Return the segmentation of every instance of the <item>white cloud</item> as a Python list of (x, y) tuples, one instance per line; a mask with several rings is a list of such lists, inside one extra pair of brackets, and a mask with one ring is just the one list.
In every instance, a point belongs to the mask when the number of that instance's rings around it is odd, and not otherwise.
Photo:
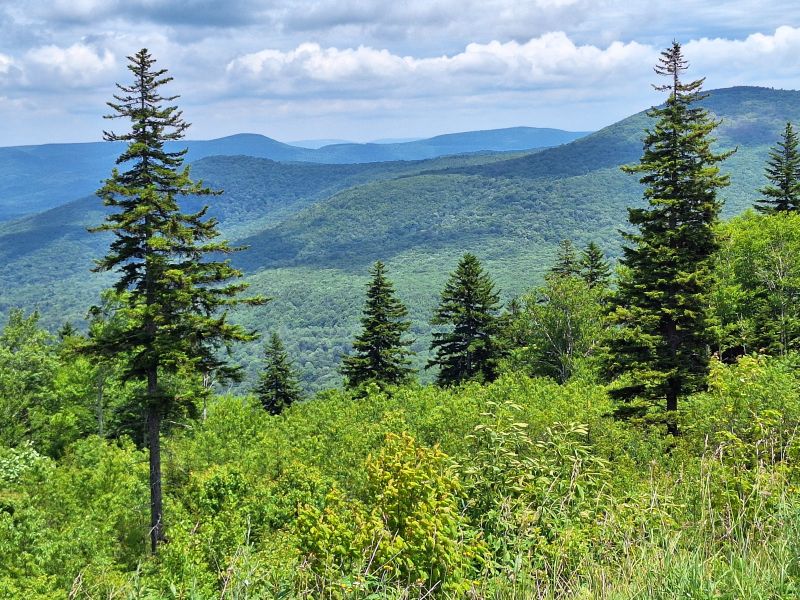
[[(655, 82), (652, 67), (660, 49), (652, 45), (615, 41), (603, 46), (576, 43), (565, 32), (551, 32), (526, 41), (471, 43), (458, 53), (425, 57), (404, 55), (367, 46), (351, 48), (324, 47), (316, 43), (304, 43), (291, 50), (271, 48), (241, 55), (227, 62), (227, 94), (309, 102), (311, 98), (347, 101), (386, 98), (451, 98), (455, 101), (505, 92), (516, 92), (540, 95), (546, 92), (566, 91), (583, 100), (593, 97), (600, 99), (633, 94), (647, 102), (651, 82)], [(788, 86), (800, 84), (796, 58), (800, 53), (800, 29), (783, 25), (770, 34), (752, 34), (742, 39), (703, 38), (685, 43), (685, 51), (692, 67), (687, 77), (708, 76), (708, 87), (780, 83)]]
[[(737, 2), (682, 0), (414, 0), (391, 3), (378, 0), (53, 0), (3, 0), (0, 4), (0, 95), (26, 106), (16, 113), (21, 139), (47, 139), (70, 124), (80, 137), (103, 127), (100, 118), (117, 82), (129, 82), (125, 57), (145, 46), (175, 78), (168, 92), (179, 94), (196, 137), (252, 130), (293, 139), (304, 137), (360, 137), (353, 129), (364, 128), (362, 138), (440, 132), (452, 127), (486, 128), (517, 124), (548, 125), (579, 129), (598, 127), (659, 101), (652, 67), (659, 50), (675, 37), (683, 42), (692, 67), (688, 77), (708, 76), (706, 88), (745, 84), (800, 88), (796, 58), (800, 53), (800, 27), (800, 7), (795, 0), (741, 0)], [(41, 117), (43, 109), (58, 105), (58, 122)], [(0, 144), (10, 143), (7, 131)]]
[(781, 26), (772, 34), (754, 33), (741, 40), (717, 38), (702, 38), (685, 44), (685, 51), (696, 72), (710, 74), (713, 85), (730, 85), (734, 83), (757, 83), (766, 78), (784, 77), (789, 76), (797, 83), (798, 77), (797, 57), (800, 53), (800, 28)]
[(655, 54), (653, 49), (634, 42), (615, 42), (604, 48), (588, 45), (576, 45), (564, 32), (552, 32), (530, 40), (526, 43), (493, 41), (485, 44), (473, 43), (457, 54), (432, 57), (399, 56), (384, 49), (365, 47), (339, 49), (334, 47), (325, 48), (313, 43), (302, 44), (293, 50), (285, 52), (275, 49), (267, 49), (237, 57), (228, 64), (227, 70), (231, 80), (240, 89), (252, 89), (255, 82), (257, 93), (302, 94), (312, 90), (333, 94), (360, 92), (368, 96), (385, 95), (423, 96), (430, 94), (459, 96), (500, 89), (527, 90), (583, 86), (599, 80), (624, 78), (650, 64)]
[(49, 80), (49, 84), (65, 85), (69, 87), (81, 87), (97, 83), (101, 79), (105, 79), (116, 69), (116, 60), (114, 54), (107, 49), (99, 50), (78, 42), (66, 48), (53, 45), (44, 46), (32, 49), (26, 53), (24, 62), (26, 75), (29, 80), (35, 77), (57, 76), (57, 81)]
[(4, 74), (4, 75), (9, 73), (13, 65), (13, 60), (8, 56), (0, 53), (0, 74)]

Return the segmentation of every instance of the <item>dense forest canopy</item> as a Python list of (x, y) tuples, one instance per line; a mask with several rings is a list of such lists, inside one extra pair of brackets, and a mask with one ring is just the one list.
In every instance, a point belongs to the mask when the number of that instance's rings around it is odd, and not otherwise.
[(126, 127), (104, 134), (121, 153), (95, 198), (79, 200), (0, 227), (4, 319), (0, 339), (0, 597), (37, 599), (62, 598), (792, 598), (800, 594), (800, 348), (800, 165), (794, 128), (797, 93), (748, 88), (701, 92), (702, 81), (683, 77), (689, 66), (677, 41), (664, 51), (655, 72), (664, 76), (665, 104), (569, 144), (534, 152), (443, 157), (424, 161), (342, 165), (281, 163), (252, 157), (207, 158), (189, 166), (179, 144), (186, 129), (170, 77), (145, 48), (129, 58), (132, 83), (121, 84), (108, 106)]

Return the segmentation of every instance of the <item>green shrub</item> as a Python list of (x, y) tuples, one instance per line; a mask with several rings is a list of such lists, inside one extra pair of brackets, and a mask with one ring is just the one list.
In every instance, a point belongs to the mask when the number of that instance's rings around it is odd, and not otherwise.
[(471, 584), (469, 575), (480, 560), (480, 545), (458, 509), (461, 487), (449, 458), (437, 448), (422, 447), (408, 434), (388, 434), (384, 449), (367, 460), (368, 483), (367, 494), (369, 504), (345, 499), (341, 493), (333, 493), (322, 510), (305, 506), (298, 522), (301, 546), (320, 582), (330, 580), (332, 572), (337, 572), (349, 582), (357, 581), (364, 585), (377, 581), (426, 590), (443, 589), (451, 592), (468, 588)]

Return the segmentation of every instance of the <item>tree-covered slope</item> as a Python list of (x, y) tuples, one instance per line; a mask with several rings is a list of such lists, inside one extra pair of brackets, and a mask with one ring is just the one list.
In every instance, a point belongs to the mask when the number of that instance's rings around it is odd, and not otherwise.
[[(485, 163), (428, 169), (422, 173), (350, 188), (298, 212), (278, 225), (243, 240), (252, 250), (237, 257), (257, 289), (276, 298), (271, 304), (242, 317), (254, 326), (280, 327), (311, 379), (329, 385), (340, 381), (335, 369), (357, 326), (357, 318), (367, 267), (378, 258), (387, 261), (390, 275), (397, 279), (399, 296), (409, 305), (417, 342), (414, 347), (426, 359), (430, 330), (427, 324), (447, 273), (454, 268), (460, 254), (468, 250), (485, 259), (507, 299), (534, 285), (551, 262), (558, 240), (569, 237), (581, 246), (594, 239), (614, 256), (619, 248), (618, 230), (627, 225), (626, 207), (640, 203), (641, 189), (635, 178), (621, 172), (618, 166), (639, 160), (642, 132), (650, 120), (642, 112), (596, 133), (566, 145), (536, 153)], [(704, 102), (723, 122), (719, 130), (719, 146), (738, 149), (722, 168), (731, 175), (731, 186), (724, 191), (725, 215), (733, 215), (751, 205), (763, 181), (763, 168), (769, 145), (773, 144), (787, 120), (800, 120), (799, 93), (752, 88), (736, 88), (716, 91)]]
[[(302, 211), (278, 225), (244, 240), (257, 251), (241, 257), (241, 264), (252, 271), (260, 267), (305, 264), (362, 264), (404, 250), (471, 244), (480, 239), (517, 239), (520, 244), (553, 244), (566, 237), (610, 239), (626, 219), (625, 207), (638, 203), (640, 192), (636, 179), (621, 172), (619, 166), (639, 160), (643, 130), (650, 125), (647, 115), (640, 113), (569, 144), (508, 159), (442, 168), (431, 168), (414, 175), (350, 188)], [(751, 88), (735, 88), (715, 91), (704, 103), (722, 122), (717, 135), (720, 147), (738, 149), (722, 168), (732, 176), (732, 184), (724, 193), (727, 214), (735, 214), (752, 204), (755, 191), (762, 183), (764, 161), (768, 146), (775, 142), (787, 120), (800, 120), (800, 97), (800, 93)]]
[[(413, 161), (454, 154), (521, 150), (548, 147), (568, 142), (586, 134), (545, 128), (518, 127), (506, 129), (468, 132), (446, 135), (413, 142), (386, 144), (337, 144), (315, 149), (292, 146), (258, 134), (239, 134), (212, 140), (183, 142), (167, 145), (173, 150), (188, 148), (187, 160), (191, 162), (212, 156), (250, 156), (286, 162), (294, 161), (339, 164), (395, 161), (400, 160)], [(117, 143), (96, 142), (77, 144), (54, 144), (0, 148), (0, 222), (58, 206), (81, 196), (93, 193), (109, 173), (123, 148)]]
[[(641, 113), (571, 143), (533, 153), (476, 155), (427, 161), (356, 165), (284, 165), (254, 158), (211, 158), (195, 163), (194, 174), (227, 193), (211, 200), (225, 236), (251, 248), (235, 257), (257, 291), (275, 299), (269, 305), (240, 313), (237, 318), (264, 332), (277, 328), (304, 373), (305, 385), (314, 388), (340, 382), (336, 368), (357, 327), (368, 266), (379, 258), (387, 263), (388, 275), (397, 285), (398, 295), (410, 308), (418, 367), (425, 361), (430, 330), (428, 321), (442, 285), (463, 251), (477, 254), (496, 278), (506, 300), (535, 284), (549, 265), (559, 240), (570, 237), (580, 246), (594, 239), (612, 255), (618, 252), (618, 230), (626, 225), (626, 207), (640, 203), (641, 190), (635, 178), (620, 172), (619, 165), (637, 161), (647, 117)], [(86, 217), (87, 204), (76, 203), (56, 211), (0, 227), (0, 312), (13, 305), (40, 306), (48, 323), (81, 316), (102, 283), (87, 273), (91, 257), (98, 256), (103, 241), (82, 233), (81, 227), (100, 218)], [(724, 191), (726, 214), (733, 214), (752, 204), (763, 181), (763, 168), (769, 145), (773, 144), (787, 120), (800, 121), (800, 93), (759, 88), (736, 88), (714, 91), (705, 103), (721, 120), (719, 146), (739, 149), (722, 167), (731, 175), (732, 185)], [(239, 358), (255, 370), (258, 352), (256, 347), (239, 349)]]
[[(88, 306), (95, 302), (104, 280), (88, 271), (110, 242), (107, 235), (87, 233), (87, 228), (101, 223), (105, 209), (95, 196), (85, 196), (61, 206), (14, 221), (0, 224), (0, 315), (13, 306), (38, 306), (50, 325), (65, 319), (82, 319)], [(214, 188), (224, 190), (225, 194), (202, 200), (210, 202), (210, 214), (221, 221), (226, 237), (235, 241), (286, 219), (299, 210), (323, 199), (338, 191), (366, 182), (397, 177), (431, 168), (446, 168), (503, 159), (516, 154), (496, 154), (483, 156), (447, 157), (433, 160), (343, 165), (331, 165), (308, 163), (281, 163), (266, 159), (243, 156), (229, 157), (216, 156), (200, 160), (192, 165), (192, 174)]]
[[(81, 196), (93, 194), (110, 172), (123, 147), (120, 143), (94, 142), (77, 144), (53, 144), (0, 148), (0, 220), (7, 220), (14, 217), (41, 211), (64, 204)], [(290, 146), (260, 135), (243, 134), (207, 141), (189, 141), (178, 146), (171, 145), (173, 150), (187, 147), (189, 151), (187, 158), (191, 161), (214, 155), (247, 155), (269, 157), (278, 160), (307, 160), (307, 150)]]

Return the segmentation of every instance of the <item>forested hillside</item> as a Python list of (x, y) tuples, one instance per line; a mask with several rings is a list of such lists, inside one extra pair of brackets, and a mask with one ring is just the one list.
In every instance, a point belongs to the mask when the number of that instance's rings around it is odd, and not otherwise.
[[(211, 156), (248, 156), (288, 162), (292, 161), (339, 164), (428, 159), (446, 155), (494, 151), (513, 151), (548, 147), (566, 143), (580, 137), (586, 133), (542, 128), (518, 127), (507, 129), (457, 133), (411, 142), (383, 144), (335, 144), (316, 149), (296, 147), (258, 134), (239, 134), (207, 141), (188, 141), (180, 145), (167, 145), (173, 149), (188, 148), (187, 160), (194, 161)], [(78, 144), (54, 144), (0, 148), (0, 221), (53, 208), (84, 195), (93, 194), (110, 170), (123, 147), (115, 143), (98, 142)]]
[[(619, 247), (618, 230), (625, 226), (625, 207), (640, 202), (640, 186), (618, 166), (634, 161), (641, 151), (641, 137), (648, 121), (643, 112), (569, 144), (529, 154), (495, 154), (412, 162), (347, 165), (288, 164), (247, 157), (208, 158), (194, 163), (193, 174), (227, 193), (210, 202), (227, 238), (252, 247), (234, 259), (246, 270), (255, 290), (275, 299), (266, 306), (243, 312), (238, 318), (252, 327), (279, 329), (290, 351), (302, 360), (304, 384), (311, 390), (337, 384), (337, 366), (355, 330), (360, 292), (370, 263), (384, 259), (396, 280), (399, 293), (410, 305), (417, 350), (424, 354), (430, 330), (427, 323), (445, 277), (463, 251), (473, 251), (484, 259), (507, 301), (539, 281), (561, 239), (570, 238), (582, 245), (593, 239), (614, 257)], [(103, 283), (87, 272), (104, 241), (84, 233), (84, 228), (98, 222), (100, 207), (96, 200), (87, 198), (46, 213), (0, 226), (0, 281), (3, 286), (0, 313), (16, 305), (39, 306), (45, 322), (56, 328), (64, 320), (80, 321)], [(723, 122), (717, 132), (720, 147), (738, 149), (725, 165), (733, 184), (723, 191), (725, 215), (735, 214), (751, 204), (763, 180), (763, 161), (786, 121), (800, 118), (800, 93), (760, 88), (736, 88), (714, 91), (704, 103)], [(253, 377), (255, 368), (252, 348), (238, 351)]]

